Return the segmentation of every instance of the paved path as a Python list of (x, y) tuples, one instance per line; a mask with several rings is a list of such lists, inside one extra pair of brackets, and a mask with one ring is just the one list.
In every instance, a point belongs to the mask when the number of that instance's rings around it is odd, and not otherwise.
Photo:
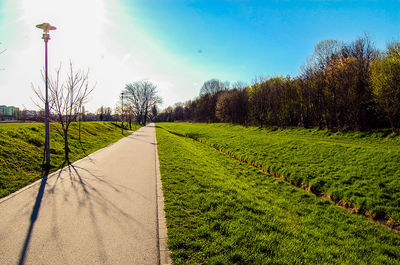
[(150, 125), (119, 141), (97, 152), (48, 178), (46, 183), (42, 181), (18, 193), (1, 200), (0, 205), (0, 264), (159, 264), (159, 259), (156, 186), (156, 142), (154, 125)]

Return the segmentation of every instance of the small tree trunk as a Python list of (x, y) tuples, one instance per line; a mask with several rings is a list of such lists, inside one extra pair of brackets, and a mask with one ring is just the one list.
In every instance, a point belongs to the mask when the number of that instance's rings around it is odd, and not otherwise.
[(388, 114), (388, 117), (392, 130), (393, 133), (397, 133), (399, 130), (398, 131), (398, 126), (395, 125), (397, 125), (395, 121), (395, 120), (392, 115)]
[(64, 130), (64, 146), (65, 156), (65, 160), (69, 165), (69, 154), (68, 139), (68, 130)]
[(79, 123), (78, 121), (79, 129), (79, 140), (81, 143), (81, 121), (79, 117)]
[(138, 124), (142, 124), (143, 121), (142, 120), (143, 116), (142, 118), (143, 115), (141, 111), (140, 113), (138, 121)]
[(147, 108), (146, 108), (143, 119), (143, 126), (146, 126), (147, 118), (148, 113)]

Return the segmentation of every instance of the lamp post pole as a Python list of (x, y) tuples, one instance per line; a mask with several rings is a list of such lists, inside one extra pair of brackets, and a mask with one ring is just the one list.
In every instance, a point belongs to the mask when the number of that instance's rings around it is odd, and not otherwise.
[(49, 128), (49, 112), (48, 91), (48, 40), (50, 40), (49, 30), (54, 30), (57, 28), (47, 23), (43, 23), (36, 26), (38, 28), (43, 29), (44, 32), (42, 38), (44, 40), (45, 44), (45, 88), (46, 86), (45, 95), (45, 157), (46, 161), (45, 164), (45, 168), (48, 170), (50, 167), (50, 149)]
[(50, 142), (49, 135), (49, 112), (48, 91), (48, 45), (48, 41), (50, 37), (48, 33), (43, 33), (43, 37), (45, 44), (45, 84), (46, 88), (45, 95), (45, 124), (45, 145), (46, 165), (46, 169), (50, 169), (50, 145), (49, 140)]

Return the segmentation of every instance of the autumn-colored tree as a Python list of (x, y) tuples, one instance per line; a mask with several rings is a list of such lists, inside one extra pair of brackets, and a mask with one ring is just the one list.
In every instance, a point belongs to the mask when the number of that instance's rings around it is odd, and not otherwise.
[(236, 88), (232, 90), (223, 91), (219, 96), (217, 100), (216, 107), (216, 116), (220, 122), (225, 122), (232, 123), (245, 124), (247, 120), (248, 106), (248, 94), (246, 89), (240, 90)]
[(400, 42), (393, 42), (387, 46), (387, 50), (376, 60), (372, 66), (371, 81), (373, 88), (373, 92), (380, 107), (386, 114), (386, 116), (390, 123), (393, 130), (394, 131), (398, 132), (400, 128), (400, 60)]
[[(256, 78), (252, 85), (248, 87), (241, 83), (234, 83), (233, 89), (229, 90), (229, 86), (215, 79), (211, 79), (203, 84), (199, 97), (169, 110), (162, 115), (170, 120), (179, 119), (206, 122), (226, 122), (264, 126), (296, 126), (313, 127), (336, 130), (367, 130), (371, 128), (379, 128), (390, 124), (394, 130), (400, 129), (400, 94), (399, 90), (400, 68), (399, 57), (400, 43), (389, 44), (387, 51), (378, 57), (378, 52), (367, 35), (350, 42), (344, 42), (333, 40), (325, 40), (317, 44), (310, 59), (296, 78), (288, 77)], [(170, 118), (169, 112), (174, 113), (174, 117)]]

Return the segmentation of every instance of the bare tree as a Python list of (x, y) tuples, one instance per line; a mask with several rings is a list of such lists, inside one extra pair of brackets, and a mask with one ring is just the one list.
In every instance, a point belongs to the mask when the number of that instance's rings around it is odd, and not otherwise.
[[(61, 80), (60, 74), (61, 70), (61, 65), (56, 71), (55, 77), (49, 77), (49, 102), (50, 112), (53, 112), (56, 120), (60, 125), (61, 129), (55, 126), (56, 129), (64, 139), (65, 162), (69, 163), (68, 131), (70, 126), (73, 121), (76, 121), (77, 116), (80, 114), (80, 110), (82, 106), (88, 99), (89, 94), (92, 92), (95, 86), (89, 87), (88, 75), (89, 71), (85, 72), (80, 70), (74, 72), (72, 62), (70, 62), (70, 68), (65, 80)], [(34, 92), (41, 101), (45, 103), (45, 98), (39, 88), (33, 88)]]
[(224, 83), (217, 79), (210, 79), (212, 80), (205, 81), (201, 88), (200, 93), (200, 95), (203, 95), (208, 94), (213, 95), (221, 91), (223, 91), (229, 89), (229, 82), (226, 82)]
[(179, 121), (183, 121), (184, 117), (184, 104), (180, 102), (176, 103), (175, 102), (174, 108), (173, 119)]
[[(133, 106), (129, 104), (124, 104), (124, 119), (129, 125), (129, 129), (132, 130), (132, 120), (136, 119), (135, 118), (135, 114)], [(128, 126), (127, 124), (126, 126)]]
[(240, 91), (244, 90), (244, 89), (249, 86), (245, 83), (247, 82), (241, 81), (237, 81), (232, 84), (232, 89), (236, 89)]
[(100, 106), (102, 107), (98, 108), (95, 114), (96, 114), (96, 119), (99, 121), (111, 121), (112, 119), (112, 109), (110, 107)]
[(159, 111), (158, 110), (157, 106), (155, 104), (151, 109), (151, 120), (154, 121), (155, 121), (155, 120), (157, 116)]
[(157, 94), (157, 86), (147, 80), (140, 80), (142, 81), (137, 81), (126, 85), (124, 91), (127, 98), (127, 101), (131, 104), (135, 111), (135, 115), (139, 124), (145, 125), (150, 114), (152, 108), (158, 104), (162, 103), (162, 99)]

